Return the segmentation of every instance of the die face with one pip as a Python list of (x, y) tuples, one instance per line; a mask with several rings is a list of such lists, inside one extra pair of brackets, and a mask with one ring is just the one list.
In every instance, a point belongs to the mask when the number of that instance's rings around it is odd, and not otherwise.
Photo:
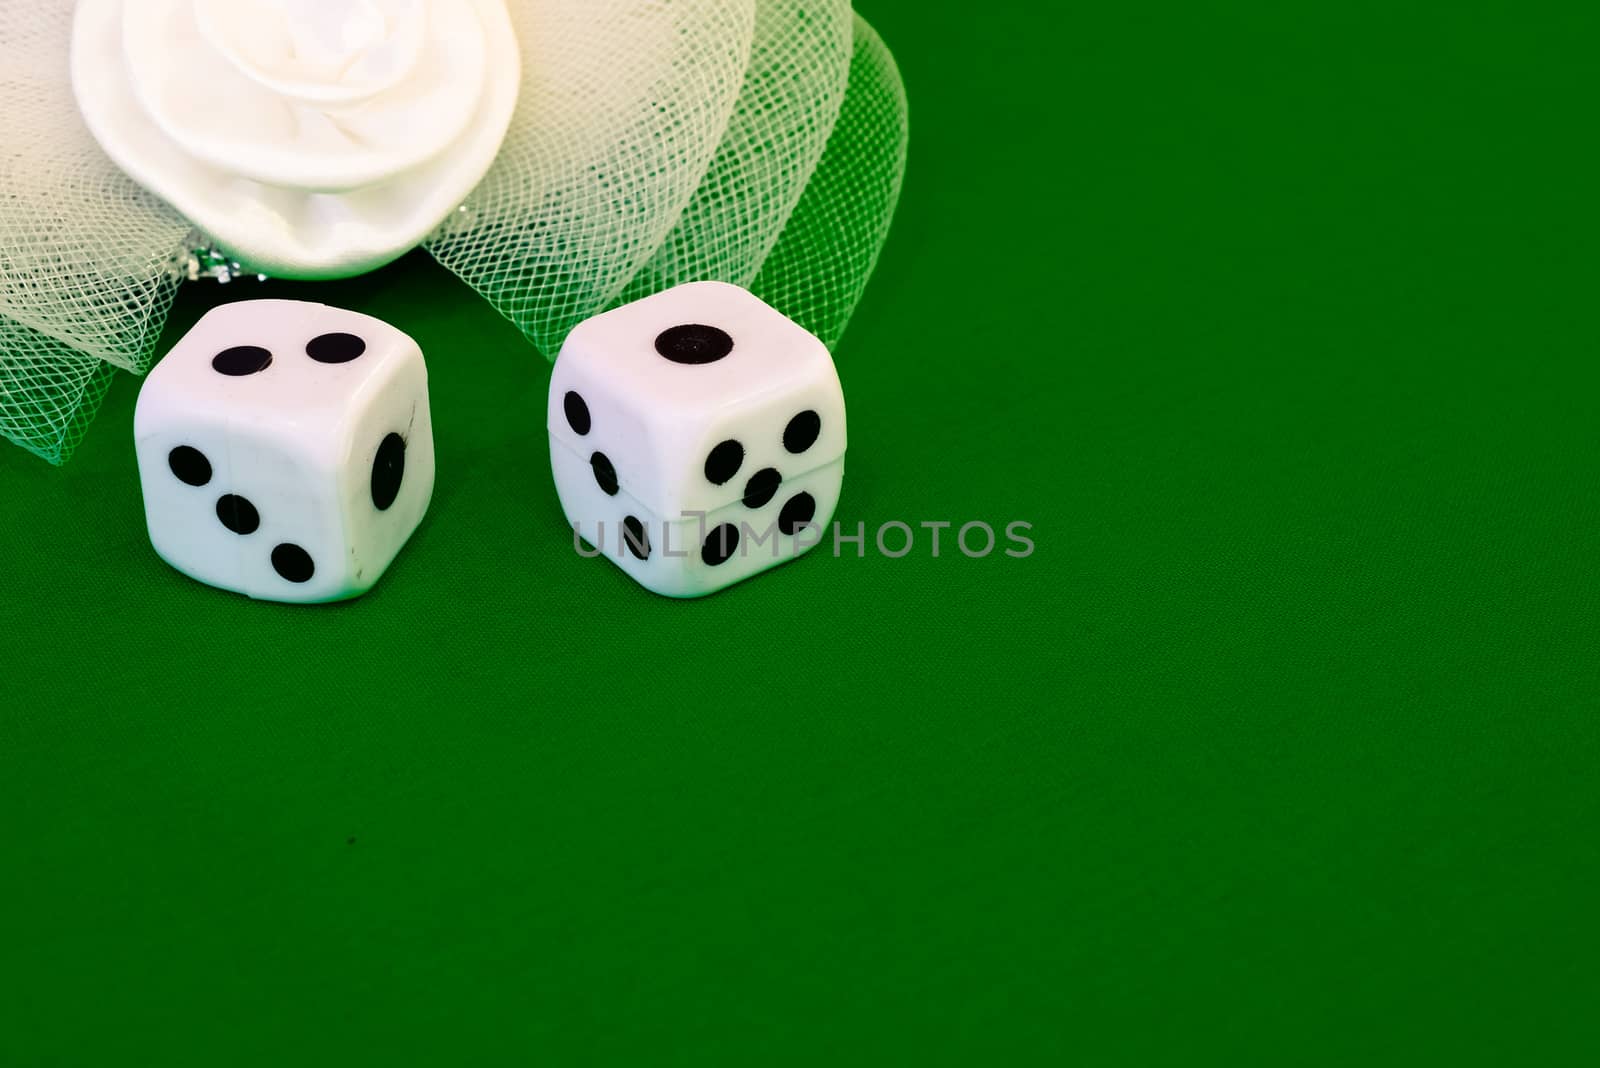
[(158, 555), (198, 581), (265, 600), (316, 604), (359, 596), (377, 581), (419, 524), (433, 494), (434, 460), (425, 363), (417, 343), (392, 326), (371, 317), (318, 304), (281, 300), (230, 303), (208, 313), (149, 374), (139, 394), (135, 416), (136, 448), (149, 532)]
[(651, 591), (675, 597), (703, 596), (790, 559), (818, 543), (839, 499), (847, 440), (843, 395), (831, 355), (817, 338), (742, 288), (717, 281), (683, 285), (590, 319), (571, 332), (553, 370), (547, 415), (554, 479), (566, 517), (584, 539)]

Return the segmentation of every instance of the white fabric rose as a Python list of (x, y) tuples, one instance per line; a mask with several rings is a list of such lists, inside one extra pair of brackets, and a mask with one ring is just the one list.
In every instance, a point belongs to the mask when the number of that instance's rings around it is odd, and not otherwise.
[(125, 172), (170, 203), (218, 244), (252, 269), (292, 277), (342, 277), (379, 267), (417, 245), (469, 195), (494, 162), (515, 108), (520, 80), (520, 51), (503, 0), (80, 0), (74, 28), (72, 79), (80, 110), (98, 143)]

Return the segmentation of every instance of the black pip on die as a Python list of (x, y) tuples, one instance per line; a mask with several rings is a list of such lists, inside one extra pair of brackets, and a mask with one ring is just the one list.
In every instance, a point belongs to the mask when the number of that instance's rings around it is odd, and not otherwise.
[(845, 409), (839, 380), (829, 352), (817, 338), (747, 291), (727, 283), (686, 284), (590, 319), (571, 332), (553, 370), (548, 409), (552, 470), (563, 510), (579, 536), (651, 591), (678, 598), (705, 595), (785, 561), (818, 544), (839, 499), (846, 445)]
[(136, 448), (150, 537), (158, 554), (179, 570), (205, 583), (265, 600), (310, 603), (358, 597), (377, 581), (415, 530), (427, 509), (434, 485), (434, 456), (424, 359), (414, 340), (378, 319), (314, 303), (262, 299), (225, 305), (207, 314), (150, 373), (139, 395), (135, 417)]

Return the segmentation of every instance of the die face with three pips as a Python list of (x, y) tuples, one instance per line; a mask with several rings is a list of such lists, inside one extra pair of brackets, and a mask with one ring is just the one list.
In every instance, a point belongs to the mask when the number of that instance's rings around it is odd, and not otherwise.
[(754, 296), (733, 284), (705, 282), (686, 284), (590, 319), (570, 333), (552, 373), (547, 419), (555, 484), (566, 516), (581, 538), (650, 590), (676, 598), (705, 595), (791, 559), (818, 543), (839, 499), (847, 440), (843, 395), (831, 356), (820, 340)]
[(135, 415), (136, 449), (150, 537), (158, 554), (179, 570), (205, 583), (265, 600), (312, 603), (358, 597), (377, 581), (415, 530), (427, 509), (434, 485), (434, 458), (425, 363), (415, 341), (378, 319), (318, 304), (260, 299), (224, 305), (207, 314), (149, 374), (140, 392)]

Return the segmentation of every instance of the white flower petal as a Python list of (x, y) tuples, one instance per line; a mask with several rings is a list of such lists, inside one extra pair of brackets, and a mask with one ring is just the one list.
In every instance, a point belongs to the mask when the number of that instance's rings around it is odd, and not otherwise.
[(338, 101), (360, 99), (391, 88), (413, 68), (423, 53), (427, 0), (361, 0), (357, 3), (328, 4), (323, 0), (193, 0), (194, 17), (207, 42), (243, 74), (271, 88), (293, 95), (303, 92), (318, 99)]
[[(520, 76), (520, 52), (503, 0), (318, 0), (328, 17), (309, 20), (302, 0), (225, 0), (155, 0), (84, 0), (76, 14), (72, 78), (84, 118), (102, 147), (128, 174), (165, 199), (251, 268), (294, 277), (334, 277), (372, 270), (415, 246), (466, 197), (492, 164), (514, 109)], [(252, 40), (247, 21), (262, 29)]]

